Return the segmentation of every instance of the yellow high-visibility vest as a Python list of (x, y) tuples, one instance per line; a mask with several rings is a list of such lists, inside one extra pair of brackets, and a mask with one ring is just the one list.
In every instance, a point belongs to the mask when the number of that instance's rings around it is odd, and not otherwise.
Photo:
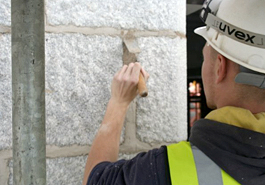
[(189, 142), (184, 141), (179, 143), (167, 146), (168, 159), (169, 163), (170, 175), (172, 185), (241, 185), (229, 175), (225, 172), (219, 167), (209, 158), (195, 146), (191, 146)]

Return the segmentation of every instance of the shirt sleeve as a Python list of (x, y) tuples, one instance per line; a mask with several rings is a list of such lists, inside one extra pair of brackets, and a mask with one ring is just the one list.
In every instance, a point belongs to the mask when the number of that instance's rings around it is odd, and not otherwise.
[(165, 173), (168, 172), (167, 167), (167, 161), (166, 147), (163, 146), (162, 148), (150, 150), (149, 152), (144, 152), (140, 153), (135, 157), (130, 160), (120, 160), (114, 163), (108, 162), (102, 162), (95, 166), (92, 171), (88, 179), (87, 185), (124, 185), (122, 184), (131, 185), (139, 184), (148, 185), (158, 185), (160, 184), (167, 185), (167, 183), (169, 175)]

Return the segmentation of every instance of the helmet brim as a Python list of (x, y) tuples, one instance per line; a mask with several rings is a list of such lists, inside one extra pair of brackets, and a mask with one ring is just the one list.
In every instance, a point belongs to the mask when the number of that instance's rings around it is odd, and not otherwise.
[[(257, 72), (265, 74), (265, 70), (254, 66), (249, 65), (245, 62), (239, 60), (228, 54), (214, 44), (211, 39), (208, 33), (208, 28), (205, 26), (194, 29), (194, 33), (195, 33), (203, 37), (207, 42), (209, 44), (219, 53), (232, 61), (242, 66), (250, 69)], [(232, 41), (235, 42), (237, 41)], [(245, 46), (248, 47), (250, 46)]]

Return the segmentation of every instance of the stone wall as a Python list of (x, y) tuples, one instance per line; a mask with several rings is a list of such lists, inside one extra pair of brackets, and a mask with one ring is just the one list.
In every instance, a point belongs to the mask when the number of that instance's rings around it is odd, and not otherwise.
[[(113, 76), (123, 64), (122, 57), (123, 53), (122, 42), (124, 35), (130, 31), (135, 35), (141, 52), (138, 56), (138, 60), (150, 74), (150, 78), (148, 82), (149, 94), (147, 98), (137, 98), (130, 107), (125, 123), (121, 139), (120, 158), (130, 158), (139, 152), (148, 150), (152, 148), (186, 139), (187, 135), (186, 60), (186, 0), (170, 0), (166, 1), (156, 0), (123, 0), (119, 1), (111, 0), (46, 0), (45, 4), (46, 32), (46, 122), (47, 144), (47, 184), (70, 184), (77, 185), (81, 184), (86, 158), (91, 144), (103, 117), (110, 94), (110, 86)], [(0, 148), (0, 185), (12, 184), (12, 99), (11, 76), (11, 1), (0, 0)]]

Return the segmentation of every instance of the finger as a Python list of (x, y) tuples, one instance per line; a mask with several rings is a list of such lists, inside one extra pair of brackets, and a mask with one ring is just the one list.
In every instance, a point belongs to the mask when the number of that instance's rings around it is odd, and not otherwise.
[(133, 67), (134, 67), (134, 63), (130, 63), (125, 73), (124, 74), (124, 75), (129, 76), (131, 75)]
[(140, 63), (136, 62), (134, 65), (133, 69), (132, 70), (132, 74), (134, 78), (138, 79), (140, 74), (141, 67)]
[(115, 76), (119, 76), (120, 74), (124, 74), (128, 67), (129, 66), (125, 65), (115, 74)]
[(142, 73), (145, 80), (146, 82), (150, 76), (149, 73), (148, 74), (142, 66), (141, 70), (141, 74)]
[(124, 74), (127, 70), (128, 69), (128, 65), (124, 65), (120, 72), (120, 74)]

